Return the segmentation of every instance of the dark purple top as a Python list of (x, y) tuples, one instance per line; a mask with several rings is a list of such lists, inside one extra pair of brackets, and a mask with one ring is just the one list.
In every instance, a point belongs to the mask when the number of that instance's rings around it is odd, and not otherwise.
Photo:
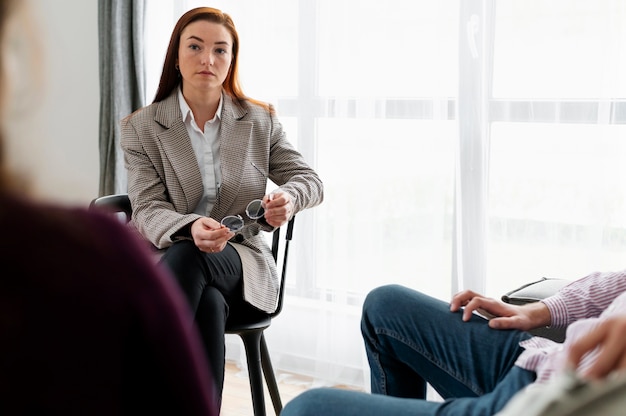
[(0, 194), (0, 369), (0, 415), (42, 414), (49, 415), (108, 415), (137, 414), (218, 415), (215, 397), (201, 343), (185, 300), (173, 278), (155, 264), (146, 246), (113, 216), (77, 208), (39, 204)]

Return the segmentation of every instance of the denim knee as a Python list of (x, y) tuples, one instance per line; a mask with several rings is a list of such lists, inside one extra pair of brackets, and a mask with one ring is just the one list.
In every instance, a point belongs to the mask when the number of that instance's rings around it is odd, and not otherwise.
[(368, 293), (363, 304), (362, 316), (365, 317), (368, 315), (377, 316), (390, 310), (389, 305), (393, 305), (393, 301), (401, 291), (406, 290), (403, 286), (396, 284), (390, 284), (375, 288)]
[(279, 415), (284, 416), (319, 416), (320, 403), (327, 403), (327, 391), (333, 392), (331, 389), (325, 388), (312, 388), (314, 389), (307, 390), (297, 396), (287, 403)]
[(368, 293), (363, 303), (361, 319), (361, 332), (364, 338), (374, 337), (374, 328), (384, 322), (389, 314), (395, 314), (395, 308), (390, 307), (401, 292), (407, 289), (402, 286), (397, 284), (390, 284), (375, 288)]

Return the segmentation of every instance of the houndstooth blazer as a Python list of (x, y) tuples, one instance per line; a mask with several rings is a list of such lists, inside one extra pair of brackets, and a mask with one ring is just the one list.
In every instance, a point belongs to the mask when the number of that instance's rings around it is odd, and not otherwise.
[[(248, 102), (237, 103), (224, 92), (219, 140), (222, 181), (215, 204), (209, 216), (219, 221), (226, 215), (241, 215), (247, 222), (240, 234), (230, 241), (242, 260), (243, 272), (244, 299), (261, 310), (271, 312), (275, 310), (278, 292), (278, 273), (266, 239), (260, 231), (273, 231), (267, 223), (250, 221), (245, 214), (245, 207), (252, 199), (260, 199), (265, 195), (268, 178), (291, 196), (294, 203), (294, 213), (320, 204), (323, 199), (323, 184), (316, 172), (307, 164), (302, 156), (289, 142), (276, 116), (263, 108)], [(139, 110), (121, 120), (121, 145), (128, 174), (128, 192), (133, 210), (132, 222), (141, 234), (159, 249), (168, 248), (177, 238), (176, 233), (201, 217), (193, 212), (203, 194), (203, 182), (196, 157), (183, 121), (177, 94), (176, 89), (168, 98)]]

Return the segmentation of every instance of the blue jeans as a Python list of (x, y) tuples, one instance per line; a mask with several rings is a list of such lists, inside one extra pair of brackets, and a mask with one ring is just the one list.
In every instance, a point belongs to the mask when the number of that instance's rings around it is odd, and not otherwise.
[[(535, 373), (513, 366), (522, 349), (518, 343), (532, 336), (528, 333), (515, 330), (494, 330), (489, 328), (485, 319), (474, 315), (468, 323), (462, 321), (460, 312), (450, 313), (449, 304), (399, 285), (388, 285), (372, 290), (364, 302), (361, 326), (371, 373), (371, 394), (330, 388), (309, 389), (286, 404), (281, 416), (341, 415), (345, 416), (454, 415), (492, 415), (501, 410), (513, 395), (535, 380)], [(426, 401), (426, 387), (428, 383), (446, 400), (437, 402)]]

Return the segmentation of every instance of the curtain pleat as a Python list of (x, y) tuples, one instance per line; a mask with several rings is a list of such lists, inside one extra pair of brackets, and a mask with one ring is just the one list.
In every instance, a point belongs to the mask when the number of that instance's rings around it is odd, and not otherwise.
[(119, 120), (145, 104), (145, 70), (143, 49), (145, 0), (100, 0), (98, 5), (100, 76), (100, 127), (99, 132), (100, 172), (99, 195), (105, 195), (126, 191), (126, 174), (119, 142), (120, 131)]

